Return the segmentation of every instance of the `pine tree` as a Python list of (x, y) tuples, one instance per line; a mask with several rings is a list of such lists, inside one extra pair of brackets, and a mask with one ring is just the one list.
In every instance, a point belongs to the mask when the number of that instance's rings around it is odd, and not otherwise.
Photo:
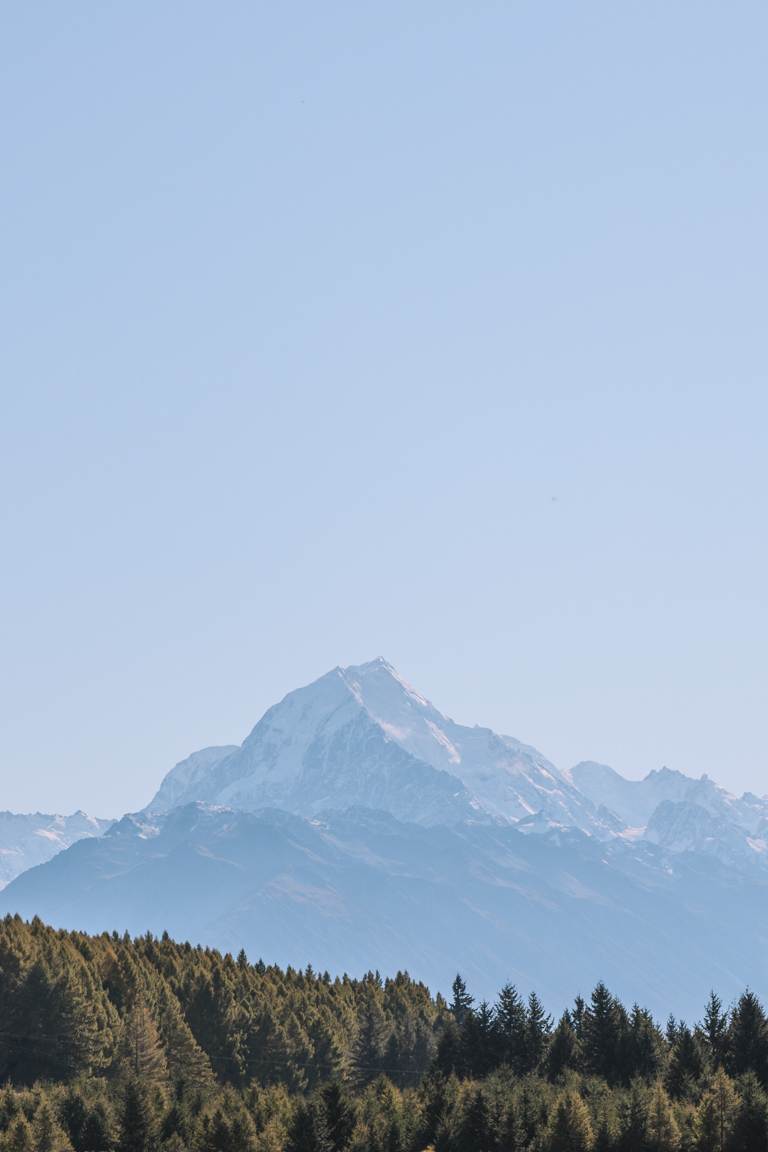
[(768, 1025), (765, 1014), (759, 1001), (751, 991), (747, 991), (740, 998), (732, 1014), (730, 1029), (730, 1049), (732, 1069), (735, 1075), (741, 1075), (752, 1071), (763, 1086), (768, 1083)]
[(322, 1089), (322, 1099), (325, 1112), (325, 1123), (329, 1140), (334, 1152), (344, 1152), (350, 1142), (356, 1121), (356, 1111), (354, 1103), (344, 1088), (338, 1080), (332, 1080)]
[(433, 1072), (424, 1079), (419, 1088), (421, 1122), (419, 1130), (419, 1142), (422, 1147), (432, 1146), (439, 1142), (440, 1133), (444, 1130), (448, 1119), (455, 1109), (458, 1095), (458, 1083), (455, 1076)]
[(768, 1100), (755, 1074), (749, 1071), (742, 1079), (740, 1098), (733, 1122), (730, 1144), (730, 1152), (768, 1152)]
[(590, 1002), (584, 1016), (582, 1047), (584, 1064), (587, 1071), (606, 1080), (610, 1083), (615, 1083), (621, 1077), (620, 1062), (622, 1036), (621, 1031), (621, 1019), (617, 1003), (603, 982), (599, 982), (593, 991)]
[(570, 1014), (566, 1010), (554, 1030), (546, 1056), (545, 1063), (547, 1077), (553, 1082), (561, 1079), (567, 1070), (576, 1068), (579, 1061), (578, 1044), (575, 1032), (572, 1025)]
[(457, 1024), (461, 1026), (466, 1016), (471, 1012), (474, 1001), (473, 997), (469, 994), (466, 984), (460, 974), (457, 974), (453, 982), (452, 989), (452, 998), (450, 1006), (450, 1010)]
[(62, 1124), (76, 1152), (84, 1152), (83, 1134), (88, 1112), (87, 1104), (81, 1092), (71, 1087), (70, 1088), (59, 1105), (59, 1116)]
[(729, 1043), (727, 1014), (723, 1011), (721, 999), (712, 990), (708, 1000), (700, 1030), (703, 1035), (710, 1064), (714, 1068), (722, 1067), (727, 1063)]
[(503, 1110), (496, 1125), (496, 1152), (521, 1152), (525, 1147), (525, 1133), (516, 1107), (513, 1101), (509, 1101)]
[(44, 1101), (37, 1110), (32, 1125), (32, 1138), (35, 1152), (72, 1152), (72, 1145), (64, 1132), (57, 1122), (48, 1103)]
[(498, 1063), (496, 1047), (496, 1037), (494, 1027), (493, 1012), (487, 1001), (483, 1001), (475, 1012), (469, 1012), (465, 1015), (459, 1028), (462, 1057), (460, 1071), (475, 1077), (484, 1077)]
[(332, 1152), (333, 1147), (328, 1134), (322, 1109), (313, 1101), (300, 1101), (296, 1108), (292, 1122), (290, 1126), (285, 1152)]
[(2, 1145), (4, 1152), (35, 1152), (32, 1131), (26, 1117), (23, 1113), (15, 1117), (9, 1127)]
[(484, 1095), (481, 1089), (477, 1089), (466, 1102), (458, 1129), (457, 1135), (451, 1146), (457, 1152), (493, 1152), (493, 1140), (488, 1106)]
[(158, 1029), (144, 999), (139, 997), (130, 1011), (124, 1023), (117, 1051), (117, 1064), (122, 1075), (126, 1076), (148, 1088), (166, 1084), (168, 1079), (168, 1069)]
[(551, 1017), (547, 1015), (536, 993), (531, 991), (528, 1000), (525, 1030), (525, 1066), (528, 1071), (534, 1071), (540, 1066), (550, 1037), (552, 1024)]
[(196, 1041), (183, 1015), (178, 1002), (164, 983), (158, 997), (159, 1035), (163, 1048), (171, 1081), (178, 1096), (182, 1097), (188, 1092), (211, 1090), (214, 1080), (210, 1062)]
[(680, 1132), (673, 1113), (668, 1096), (661, 1082), (657, 1081), (654, 1085), (649, 1099), (646, 1117), (646, 1152), (676, 1152), (680, 1145)]
[(119, 1128), (118, 1152), (153, 1152), (156, 1145), (156, 1123), (149, 1103), (147, 1089), (144, 1083), (133, 1077), (127, 1081), (124, 1089)]
[(352, 1053), (352, 1075), (355, 1083), (359, 1086), (372, 1082), (381, 1072), (386, 1041), (386, 1023), (381, 1006), (375, 994), (370, 993), (362, 1013)]
[(631, 1088), (629, 1096), (624, 1105), (621, 1113), (618, 1146), (619, 1152), (646, 1152), (647, 1134), (647, 1105), (644, 1092), (640, 1085), (636, 1081)]
[(681, 1023), (677, 1029), (670, 1055), (667, 1077), (667, 1085), (670, 1092), (675, 1098), (680, 1098), (687, 1092), (689, 1085), (696, 1084), (704, 1074), (705, 1060), (699, 1039), (685, 1024)]
[(508, 1064), (514, 1071), (521, 1072), (525, 1063), (526, 1023), (526, 1008), (514, 985), (508, 984), (501, 989), (494, 1011), (494, 1027), (496, 1034), (500, 1062)]
[(635, 1004), (630, 1014), (623, 1045), (623, 1074), (625, 1079), (629, 1081), (637, 1077), (648, 1080), (656, 1078), (662, 1072), (664, 1040), (650, 1013)]
[(115, 1139), (110, 1120), (102, 1103), (98, 1103), (89, 1111), (85, 1121), (82, 1134), (82, 1146), (75, 1152), (110, 1152), (115, 1146)]
[(204, 1115), (198, 1126), (195, 1144), (196, 1152), (228, 1152), (230, 1139), (230, 1130), (221, 1108), (217, 1108), (212, 1115)]
[(589, 1152), (593, 1148), (594, 1138), (588, 1110), (584, 1102), (578, 1094), (572, 1091), (567, 1091), (558, 1098), (547, 1132), (545, 1146), (548, 1152)]
[(698, 1152), (725, 1152), (731, 1146), (731, 1134), (738, 1101), (733, 1083), (721, 1068), (717, 1069), (701, 1101), (696, 1118), (697, 1142)]

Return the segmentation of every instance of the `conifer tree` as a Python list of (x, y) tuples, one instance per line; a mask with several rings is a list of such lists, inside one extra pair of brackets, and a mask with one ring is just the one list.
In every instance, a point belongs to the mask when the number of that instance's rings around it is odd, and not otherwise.
[(332, 1152), (332, 1144), (326, 1126), (323, 1111), (315, 1101), (300, 1101), (296, 1108), (293, 1119), (289, 1129), (285, 1152)]
[(518, 1072), (522, 1071), (525, 1063), (526, 1039), (526, 1007), (513, 984), (506, 984), (501, 990), (494, 1010), (494, 1023), (500, 1062), (508, 1064), (512, 1069)]
[(646, 1152), (677, 1152), (680, 1146), (680, 1132), (671, 1107), (669, 1099), (663, 1085), (660, 1081), (656, 1081), (651, 1092), (646, 1114)]
[(551, 1032), (552, 1018), (546, 1013), (542, 1004), (535, 992), (531, 992), (528, 999), (525, 1032), (525, 1066), (528, 1071), (533, 1071), (537, 1069), (542, 1061)]
[(566, 1011), (561, 1018), (554, 1030), (546, 1056), (545, 1063), (547, 1076), (552, 1081), (556, 1081), (562, 1078), (565, 1072), (576, 1067), (579, 1061), (578, 1044), (571, 1020), (570, 1013)]
[(352, 1053), (352, 1074), (355, 1083), (359, 1086), (372, 1082), (381, 1072), (386, 1041), (386, 1025), (379, 999), (371, 992), (363, 1009)]
[(589, 1005), (584, 1014), (582, 1048), (585, 1069), (594, 1075), (604, 1078), (610, 1083), (615, 1083), (621, 1077), (621, 1019), (617, 1003), (603, 982), (599, 982), (593, 991)]
[(477, 1089), (471, 1095), (464, 1108), (456, 1137), (452, 1144), (452, 1148), (457, 1152), (493, 1152), (493, 1139), (489, 1111), (485, 1097), (481, 1089)]
[(740, 997), (732, 1014), (730, 1030), (730, 1054), (732, 1070), (736, 1076), (752, 1072), (763, 1085), (768, 1084), (768, 1025), (764, 1011), (758, 999), (751, 991), (747, 991)]
[(644, 1091), (637, 1081), (631, 1087), (628, 1099), (625, 1102), (621, 1113), (618, 1146), (618, 1152), (646, 1152), (647, 1134), (647, 1105)]
[(71, 1086), (59, 1105), (59, 1117), (63, 1127), (76, 1152), (84, 1152), (83, 1145), (83, 1134), (88, 1112), (87, 1104), (81, 1092)]
[(147, 1088), (139, 1079), (132, 1077), (125, 1084), (119, 1123), (118, 1152), (154, 1152), (156, 1145), (156, 1122), (149, 1102)]
[(647, 1079), (654, 1079), (662, 1072), (664, 1040), (650, 1013), (636, 1004), (632, 1008), (629, 1018), (623, 1045), (623, 1074), (625, 1079), (630, 1080), (636, 1077)]
[(141, 1084), (147, 1089), (165, 1085), (168, 1079), (168, 1069), (158, 1029), (144, 999), (140, 997), (136, 1001), (125, 1020), (117, 1051), (117, 1065), (122, 1075)]
[(46, 1100), (37, 1109), (32, 1126), (32, 1141), (36, 1152), (72, 1152), (72, 1145), (63, 1130), (57, 1122), (52, 1110)]
[(32, 1131), (25, 1115), (21, 1113), (14, 1118), (9, 1127), (1, 1146), (5, 1152), (35, 1152)]
[(685, 1093), (689, 1085), (696, 1084), (704, 1074), (705, 1060), (698, 1036), (682, 1022), (677, 1028), (675, 1038), (671, 1048), (667, 1078), (667, 1085), (670, 1092), (674, 1097), (679, 1098)]
[(81, 1146), (75, 1152), (112, 1152), (115, 1146), (115, 1138), (111, 1122), (102, 1103), (98, 1102), (87, 1114), (83, 1128)]
[(487, 1001), (483, 1001), (476, 1011), (466, 1013), (459, 1028), (461, 1056), (460, 1068), (463, 1073), (477, 1077), (485, 1076), (498, 1062), (496, 1047), (496, 1037), (492, 1010)]
[(768, 1100), (754, 1072), (749, 1072), (742, 1077), (740, 1096), (733, 1123), (730, 1142), (730, 1152), (768, 1152)]
[(457, 974), (453, 982), (452, 989), (452, 997), (450, 1007), (451, 1014), (458, 1025), (462, 1025), (466, 1017), (472, 1010), (474, 999), (469, 993), (465, 982), (461, 975)]
[(709, 997), (701, 1026), (701, 1032), (703, 1036), (710, 1064), (714, 1068), (719, 1068), (725, 1066), (728, 1056), (729, 1041), (728, 1032), (728, 1019), (719, 997), (712, 991)]
[(350, 1142), (356, 1121), (356, 1109), (346, 1090), (338, 1080), (334, 1078), (322, 1089), (322, 1099), (325, 1112), (325, 1123), (329, 1140), (334, 1152), (344, 1152)]
[(584, 1102), (578, 1094), (572, 1091), (567, 1091), (558, 1098), (548, 1129), (545, 1145), (547, 1152), (592, 1152), (594, 1138), (588, 1110)]
[(502, 1111), (495, 1128), (496, 1136), (496, 1152), (521, 1152), (525, 1147), (525, 1136), (522, 1124), (514, 1101), (508, 1100), (507, 1105)]
[(164, 983), (160, 989), (158, 998), (159, 1036), (162, 1044), (170, 1078), (176, 1092), (181, 1098), (189, 1091), (207, 1091), (213, 1086), (213, 1075), (210, 1062), (195, 1039), (182, 1013), (178, 1002)]
[(731, 1146), (731, 1136), (738, 1099), (733, 1083), (722, 1069), (718, 1067), (701, 1101), (696, 1118), (697, 1152), (725, 1152)]

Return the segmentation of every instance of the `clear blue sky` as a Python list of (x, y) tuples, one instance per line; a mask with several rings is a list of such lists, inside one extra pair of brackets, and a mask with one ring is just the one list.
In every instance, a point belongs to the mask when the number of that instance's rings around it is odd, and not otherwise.
[(485, 723), (534, 743), (561, 766), (593, 757), (635, 776), (662, 765), (712, 774), (734, 789), (768, 790), (764, 719), (768, 685), (767, 518), (768, 10), (764, 3), (312, 2), (185, 3), (40, 3), (6, 6), (0, 24), (0, 277), (1, 807), (119, 812), (145, 804), (165, 770), (196, 746), (241, 740), (269, 703), (332, 666), (384, 655), (455, 720)]

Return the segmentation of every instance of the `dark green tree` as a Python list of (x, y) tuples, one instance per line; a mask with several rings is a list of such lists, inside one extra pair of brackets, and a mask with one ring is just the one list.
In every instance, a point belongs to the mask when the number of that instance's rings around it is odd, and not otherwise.
[(521, 1072), (525, 1066), (526, 1056), (526, 1006), (513, 984), (506, 984), (501, 990), (494, 1010), (494, 1026), (500, 1063), (507, 1063), (515, 1072)]
[(531, 992), (528, 998), (525, 1031), (525, 1066), (527, 1071), (534, 1072), (541, 1064), (551, 1035), (552, 1023), (551, 1017), (546, 1013), (542, 1004), (535, 992)]
[(734, 1116), (729, 1145), (729, 1152), (768, 1152), (768, 1099), (757, 1077), (753, 1072), (749, 1072), (742, 1078), (739, 1102)]
[(731, 1067), (734, 1074), (738, 1076), (750, 1072), (754, 1074), (762, 1085), (768, 1084), (768, 1026), (763, 1008), (754, 993), (747, 991), (739, 999), (731, 1016), (729, 1042)]
[(325, 1111), (325, 1125), (330, 1143), (335, 1152), (344, 1152), (350, 1142), (356, 1121), (356, 1110), (354, 1102), (347, 1091), (338, 1079), (333, 1079), (322, 1089), (322, 1100)]
[(140, 1080), (135, 1077), (130, 1077), (125, 1084), (120, 1112), (117, 1148), (118, 1152), (154, 1152), (156, 1145), (157, 1123), (150, 1104), (147, 1086)]
[(466, 1016), (471, 1013), (474, 1000), (469, 993), (465, 982), (461, 975), (457, 974), (453, 982), (452, 989), (452, 997), (450, 1006), (450, 1010), (457, 1024), (461, 1026)]
[(545, 1060), (545, 1066), (547, 1077), (553, 1082), (562, 1079), (563, 1075), (569, 1070), (575, 1069), (579, 1063), (579, 1047), (576, 1035), (571, 1020), (570, 1013), (566, 1011), (559, 1021), (553, 1033)]
[(709, 997), (700, 1029), (705, 1045), (711, 1067), (718, 1068), (725, 1066), (728, 1060), (729, 1052), (729, 1034), (727, 1013), (723, 1009), (721, 999), (712, 991)]

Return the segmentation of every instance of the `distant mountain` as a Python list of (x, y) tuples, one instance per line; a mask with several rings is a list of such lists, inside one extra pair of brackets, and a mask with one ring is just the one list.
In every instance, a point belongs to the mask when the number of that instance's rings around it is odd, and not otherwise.
[(730, 866), (751, 866), (768, 867), (768, 798), (746, 793), (739, 797), (731, 794), (708, 777), (693, 778), (666, 768), (651, 772), (642, 780), (627, 780), (608, 766), (583, 761), (566, 774), (571, 782), (589, 799), (608, 808), (624, 826), (623, 836), (633, 839), (644, 838), (673, 852), (696, 852), (714, 856)]
[(307, 817), (324, 810), (363, 806), (385, 811), (397, 818), (425, 824), (450, 823), (463, 820), (510, 822), (535, 815), (548, 822), (605, 835), (614, 829), (597, 812), (594, 804), (534, 748), (484, 727), (464, 727), (447, 718), (405, 681), (387, 661), (380, 659), (359, 666), (336, 668), (308, 686), (292, 692), (267, 711), (240, 748), (232, 750), (212, 749), (195, 755), (170, 771), (147, 810), (165, 811), (177, 804), (200, 801), (251, 811), (272, 806)]
[(766, 868), (768, 864), (768, 827), (758, 827), (753, 834), (734, 822), (726, 820), (699, 804), (687, 801), (664, 801), (655, 809), (645, 831), (645, 839), (675, 853), (687, 852), (713, 856), (723, 863), (738, 869), (746, 867)]
[(68, 816), (44, 814), (18, 814), (7, 811), (0, 811), (0, 889), (25, 870), (42, 863), (84, 837), (100, 836), (110, 825), (112, 821), (93, 818), (80, 811)]
[(711, 986), (733, 995), (747, 984), (767, 994), (768, 798), (732, 795), (706, 776), (696, 779), (665, 768), (634, 781), (591, 761), (563, 773), (534, 748), (484, 727), (455, 724), (381, 659), (362, 665), (335, 669), (269, 708), (241, 746), (207, 747), (174, 766), (143, 813), (125, 817), (100, 837), (105, 825), (78, 814), (66, 828), (53, 817), (17, 817), (18, 845), (0, 825), (0, 878), (14, 879), (0, 896), (0, 908), (95, 932), (107, 929), (163, 932), (288, 964), (343, 970), (403, 968), (443, 990), (461, 968), (482, 997), (508, 979), (539, 990), (556, 1006), (604, 978), (627, 1000), (697, 1012)]
[(735, 872), (702, 855), (672, 855), (653, 845), (600, 841), (574, 830), (557, 830), (530, 837), (509, 824), (426, 826), (399, 822), (386, 814), (361, 809), (306, 819), (271, 810), (247, 812), (191, 804), (158, 816), (126, 817), (99, 839), (83, 840), (39, 868), (26, 872), (0, 893), (0, 911), (36, 915), (55, 925), (94, 931), (162, 932), (281, 963), (360, 973), (372, 967), (391, 973), (403, 967), (445, 992), (458, 968), (479, 996), (490, 996), (508, 979), (527, 989), (535, 986), (552, 1009), (563, 1006), (603, 977), (618, 995), (649, 1005), (662, 1019), (672, 1006), (693, 1019), (713, 985), (726, 999), (750, 984), (760, 995), (768, 994), (767, 876)]
[(158, 811), (166, 811), (181, 804), (188, 803), (195, 793), (206, 789), (206, 783), (213, 769), (223, 760), (238, 750), (238, 745), (224, 745), (207, 747), (192, 754), (177, 764), (165, 777), (152, 803), (152, 807)]
[(567, 775), (579, 791), (598, 805), (603, 805), (614, 813), (626, 827), (645, 827), (654, 811), (661, 802), (684, 800), (697, 782), (681, 773), (664, 768), (652, 771), (643, 780), (628, 780), (609, 766), (588, 761), (576, 765)]

